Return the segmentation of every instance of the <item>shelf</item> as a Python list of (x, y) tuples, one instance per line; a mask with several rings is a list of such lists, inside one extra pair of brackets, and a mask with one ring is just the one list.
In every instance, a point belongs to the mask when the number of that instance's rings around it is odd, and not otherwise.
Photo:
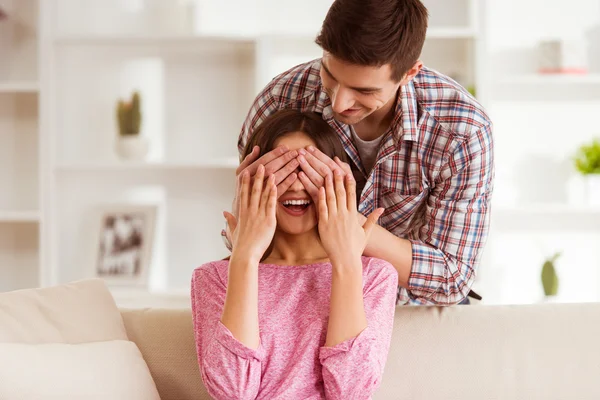
[(242, 45), (251, 45), (255, 42), (254, 38), (234, 36), (216, 36), (182, 35), (166, 36), (158, 35), (154, 36), (150, 35), (142, 36), (64, 36), (56, 38), (56, 44), (73, 46), (80, 45), (124, 46), (147, 45), (169, 46), (178, 44), (183, 45), (208, 45), (212, 44), (221, 45), (225, 44)]
[(427, 39), (461, 39), (474, 38), (477, 36), (477, 32), (474, 28), (466, 27), (464, 28), (432, 28), (428, 29), (427, 34)]
[(582, 206), (575, 206), (559, 204), (537, 204), (539, 205), (521, 206), (498, 206), (496, 207), (492, 206), (492, 214), (498, 214), (516, 216), (595, 216), (600, 217), (600, 207)]
[(71, 172), (82, 171), (94, 172), (111, 171), (116, 171), (137, 170), (141, 171), (150, 170), (178, 170), (201, 169), (236, 169), (239, 165), (239, 160), (235, 157), (221, 159), (207, 160), (202, 162), (186, 163), (177, 163), (169, 162), (165, 163), (157, 162), (130, 162), (108, 163), (72, 163), (60, 164), (57, 168), (58, 170)]
[(499, 81), (498, 84), (502, 85), (507, 84), (513, 85), (518, 84), (533, 84), (537, 85), (556, 84), (566, 85), (577, 84), (600, 84), (600, 74), (526, 74), (511, 77), (507, 77)]
[(40, 218), (39, 212), (35, 211), (0, 211), (0, 223), (6, 222), (11, 223), (15, 222), (22, 223), (39, 222)]
[(34, 81), (19, 81), (15, 82), (0, 82), (0, 93), (37, 93), (39, 90), (39, 86), (38, 82)]

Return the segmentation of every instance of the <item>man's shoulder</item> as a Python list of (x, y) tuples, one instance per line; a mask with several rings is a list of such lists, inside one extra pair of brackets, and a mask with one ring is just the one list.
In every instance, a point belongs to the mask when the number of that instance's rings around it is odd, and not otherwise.
[(319, 58), (308, 62), (297, 65), (281, 73), (272, 79), (265, 89), (266, 94), (272, 97), (278, 104), (282, 108), (299, 101), (309, 98), (314, 98), (316, 93), (320, 93), (321, 87), (320, 73), (321, 59)]
[(416, 101), (421, 112), (426, 113), (449, 134), (459, 137), (466, 137), (491, 125), (491, 121), (486, 111), (476, 98), (463, 87), (451, 78), (433, 69), (424, 67), (418, 75), (413, 79)]

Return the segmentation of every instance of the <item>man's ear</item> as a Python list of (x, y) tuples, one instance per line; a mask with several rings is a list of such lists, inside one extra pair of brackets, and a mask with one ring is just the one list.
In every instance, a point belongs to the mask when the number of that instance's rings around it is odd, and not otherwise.
[(418, 60), (405, 75), (401, 81), (399, 86), (403, 86), (410, 82), (415, 76), (419, 73), (423, 66), (422, 60)]

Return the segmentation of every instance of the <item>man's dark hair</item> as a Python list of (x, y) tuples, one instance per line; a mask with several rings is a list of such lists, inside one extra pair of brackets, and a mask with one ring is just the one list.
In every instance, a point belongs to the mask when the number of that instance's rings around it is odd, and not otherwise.
[(391, 63), (392, 71), (392, 79), (398, 83), (419, 59), (425, 40), (428, 22), (428, 11), (420, 0), (335, 0), (328, 12), (316, 41), (321, 48), (340, 60), (353, 64), (378, 67)]

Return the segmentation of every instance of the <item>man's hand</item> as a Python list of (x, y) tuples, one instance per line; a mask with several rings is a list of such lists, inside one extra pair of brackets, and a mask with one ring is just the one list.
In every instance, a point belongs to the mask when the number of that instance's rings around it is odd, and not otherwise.
[[(259, 158), (260, 148), (256, 145), (250, 154), (249, 153), (236, 170), (236, 194), (233, 201), (232, 208), (232, 213), (235, 218), (239, 217), (240, 197), (242, 182), (243, 172), (247, 171), (252, 181), (259, 167), (262, 164), (265, 168), (264, 177), (275, 175), (274, 181), (277, 188), (277, 198), (288, 190), (288, 188), (297, 180), (297, 174), (293, 172), (299, 167), (297, 158), (298, 152), (294, 150), (289, 152), (287, 146), (280, 146)], [(229, 241), (233, 244), (233, 228), (228, 223), (226, 233)]]
[(300, 148), (298, 159), (302, 172), (299, 173), (298, 177), (313, 200), (314, 204), (318, 204), (319, 189), (325, 186), (325, 180), (327, 176), (332, 177), (335, 170), (340, 170), (345, 175), (348, 173), (352, 174), (349, 166), (346, 163), (347, 169), (343, 168), (344, 163), (340, 161), (338, 163), (313, 146), (309, 146), (306, 150)]

